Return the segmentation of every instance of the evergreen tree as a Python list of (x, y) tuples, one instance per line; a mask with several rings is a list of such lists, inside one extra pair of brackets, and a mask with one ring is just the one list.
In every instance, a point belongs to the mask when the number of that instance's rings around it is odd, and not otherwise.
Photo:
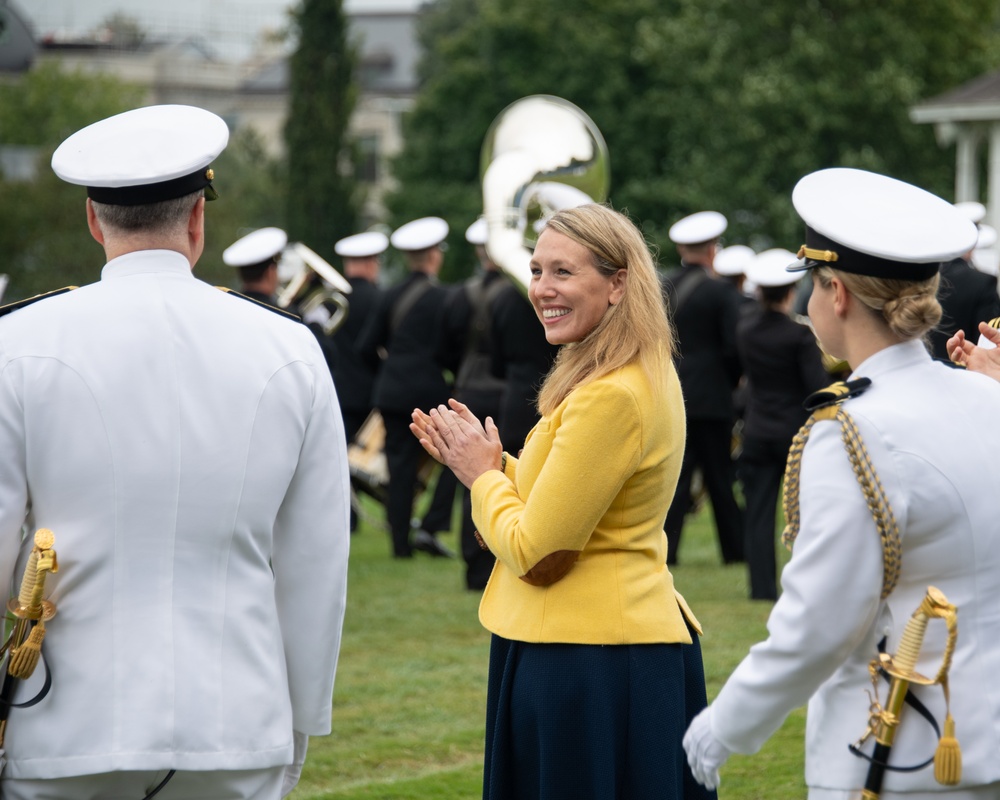
[(347, 36), (347, 24), (340, 0), (303, 0), (292, 15), (297, 47), (290, 60), (289, 114), (285, 129), (288, 167), (287, 229), (291, 239), (303, 242), (325, 258), (333, 260), (336, 240), (354, 232), (360, 205), (359, 190), (353, 176), (353, 158), (347, 132), (357, 93), (353, 78), (357, 55)]

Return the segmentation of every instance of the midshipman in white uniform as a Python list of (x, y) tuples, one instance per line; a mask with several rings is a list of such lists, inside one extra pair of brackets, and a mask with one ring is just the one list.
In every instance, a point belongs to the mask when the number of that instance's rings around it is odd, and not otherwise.
[[(32, 539), (22, 540), (22, 526), (53, 530), (61, 568), (45, 585), (59, 611), (48, 624), (41, 655), (53, 679), (48, 693), (33, 707), (10, 709), (5, 742), (7, 761), (0, 790), (3, 798), (143, 798), (175, 770), (156, 798), (252, 798), (275, 800), (295, 784), (310, 736), (330, 733), (332, 693), (345, 603), (348, 550), (348, 473), (343, 428), (329, 371), (312, 333), (300, 323), (200, 281), (192, 272), (205, 244), (205, 196), (215, 196), (209, 164), (228, 142), (227, 125), (213, 113), (187, 106), (154, 106), (117, 115), (75, 133), (56, 150), (51, 164), (61, 179), (87, 187), (86, 221), (108, 258), (97, 282), (6, 311), (0, 325), (0, 596), (16, 589)], [(37, 695), (45, 669), (19, 684), (15, 702)]]
[[(1000, 493), (997, 489), (1000, 388), (993, 380), (933, 361), (920, 339), (941, 317), (936, 295), (939, 265), (975, 245), (976, 228), (947, 202), (908, 184), (860, 170), (830, 169), (805, 176), (794, 189), (793, 203), (806, 225), (806, 244), (798, 253), (815, 281), (808, 312), (825, 351), (848, 362), (853, 370), (845, 393), (832, 392), (793, 446), (786, 481), (786, 535), (795, 535), (791, 558), (781, 577), (783, 592), (770, 615), (767, 640), (754, 646), (708, 709), (694, 719), (684, 740), (694, 774), (707, 786), (718, 784), (720, 768), (732, 752), (755, 753), (794, 709), (808, 703), (805, 780), (810, 800), (858, 799), (872, 775), (869, 761), (848, 749), (862, 738), (870, 722), (871, 663), (883, 651), (902, 662), (900, 643), (906, 625), (933, 585), (958, 609), (957, 639), (947, 675), (951, 700), (940, 685), (910, 685), (910, 694), (922, 702), (940, 731), (907, 702), (902, 706), (880, 781), (882, 800), (994, 800), (1000, 796)], [(947, 623), (932, 619), (919, 649), (915, 672), (934, 678), (946, 661)], [(882, 708), (888, 708), (886, 679), (875, 677)], [(925, 762), (938, 752), (940, 762), (909, 772), (893, 771)], [(875, 749), (871, 736), (857, 749), (870, 757)], [(858, 465), (853, 468), (843, 436), (850, 438)], [(870, 488), (871, 508), (861, 487), (864, 480)]]

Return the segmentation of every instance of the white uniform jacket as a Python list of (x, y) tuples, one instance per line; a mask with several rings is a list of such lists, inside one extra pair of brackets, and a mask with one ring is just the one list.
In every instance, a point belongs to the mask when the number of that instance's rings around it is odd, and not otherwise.
[[(52, 690), (39, 705), (10, 713), (5, 746), (10, 778), (50, 778), (125, 770), (216, 770), (265, 768), (291, 762), (293, 729), (313, 736), (330, 732), (332, 694), (345, 603), (348, 548), (348, 474), (342, 421), (329, 371), (309, 328), (195, 279), (186, 258), (172, 251), (141, 251), (109, 261), (99, 282), (25, 307), (0, 319), (0, 591), (5, 599), (19, 580), (35, 528), (53, 529), (60, 570), (48, 583), (59, 613), (48, 625), (43, 653), (52, 673)], [(19, 687), (18, 702), (33, 695), (44, 675), (42, 669)], [(27, 523), (29, 538), (21, 543), (22, 523)]]
[[(734, 752), (755, 753), (792, 710), (807, 702), (806, 783), (811, 788), (859, 790), (869, 765), (847, 749), (860, 738), (868, 723), (869, 662), (877, 656), (877, 642), (886, 635), (888, 652), (895, 653), (905, 626), (931, 584), (939, 588), (958, 609), (958, 639), (950, 674), (951, 708), (963, 754), (962, 787), (980, 786), (1000, 780), (1000, 480), (996, 464), (1000, 451), (1000, 383), (932, 361), (920, 342), (912, 341), (882, 350), (861, 364), (851, 377), (870, 377), (872, 387), (843, 406), (855, 420), (898, 523), (902, 544), (901, 576), (893, 593), (881, 602), (882, 558), (880, 539), (841, 440), (839, 422), (817, 421), (803, 453), (800, 496), (801, 528), (781, 581), (784, 591), (770, 615), (767, 640), (753, 647), (722, 689), (713, 706), (713, 735)], [(916, 765), (934, 754), (937, 740), (929, 723), (905, 706), (889, 763), (904, 766)], [(938, 673), (946, 637), (943, 621), (930, 622), (917, 670), (931, 678)], [(934, 781), (933, 766), (913, 773), (887, 772), (884, 783), (885, 792), (944, 790)], [(946, 709), (940, 686), (913, 689), (942, 725)], [(880, 680), (880, 699), (885, 702), (888, 684)]]

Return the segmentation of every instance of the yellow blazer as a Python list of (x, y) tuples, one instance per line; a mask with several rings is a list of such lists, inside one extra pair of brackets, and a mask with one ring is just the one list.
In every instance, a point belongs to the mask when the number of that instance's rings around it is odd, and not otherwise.
[(529, 433), (520, 459), (508, 456), (505, 471), (490, 470), (477, 479), (471, 489), (474, 522), (497, 561), (480, 604), (480, 621), (490, 632), (517, 641), (604, 644), (691, 642), (684, 616), (700, 634), (700, 627), (674, 586), (666, 564), (667, 546), (663, 525), (680, 473), (685, 437), (685, 416), (680, 386), (674, 367), (669, 365), (667, 385), (658, 404), (640, 364), (634, 363), (576, 389)]

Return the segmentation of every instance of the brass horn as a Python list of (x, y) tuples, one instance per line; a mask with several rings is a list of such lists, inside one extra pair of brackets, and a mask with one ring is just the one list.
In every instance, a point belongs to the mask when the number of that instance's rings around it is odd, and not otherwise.
[(305, 244), (295, 242), (282, 254), (282, 267), (290, 272), (290, 277), (277, 296), (277, 304), (280, 308), (292, 310), (303, 318), (323, 307), (330, 316), (322, 325), (325, 334), (331, 335), (344, 323), (350, 306), (347, 297), (353, 291), (350, 283), (330, 264)]
[(602, 202), (606, 199), (610, 177), (610, 166), (607, 146), (596, 124), (577, 106), (559, 97), (534, 94), (514, 102), (501, 112), (492, 123), (483, 142), (480, 160), (484, 214), (488, 227), (486, 247), (491, 259), (526, 293), (530, 279), (529, 261), (542, 222), (558, 210), (588, 202)]

